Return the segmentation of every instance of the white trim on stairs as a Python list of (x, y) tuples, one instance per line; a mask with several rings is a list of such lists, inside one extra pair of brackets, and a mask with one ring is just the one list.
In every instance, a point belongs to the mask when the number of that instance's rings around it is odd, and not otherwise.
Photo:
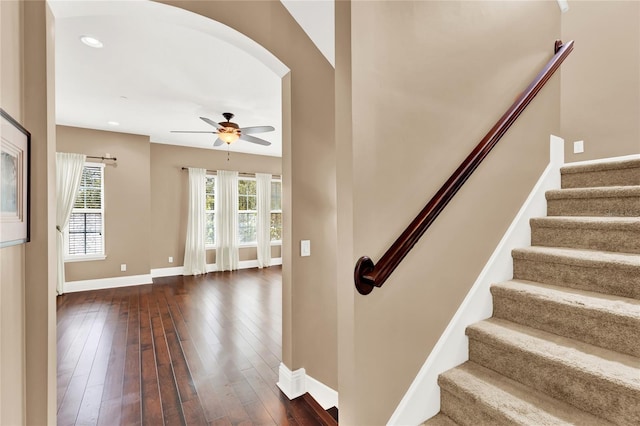
[(338, 392), (329, 387), (321, 382), (306, 374), (305, 368), (302, 368), (292, 371), (282, 362), (279, 367), (279, 380), (277, 385), (287, 397), (291, 400), (300, 396), (307, 392), (326, 410), (332, 407), (338, 407)]
[(440, 374), (468, 360), (468, 340), (465, 334), (466, 327), (474, 323), (490, 317), (493, 309), (490, 288), (490, 284), (511, 279), (513, 274), (513, 265), (510, 252), (515, 248), (529, 246), (531, 233), (529, 220), (534, 217), (546, 216), (546, 191), (560, 188), (560, 167), (564, 165), (564, 140), (551, 134), (550, 141), (550, 162), (544, 171), (485, 266), (430, 354), (390, 419), (387, 425), (417, 425), (437, 414), (440, 409), (440, 390), (436, 380)]
[(629, 155), (608, 158), (589, 160), (566, 163), (565, 166), (576, 166), (583, 165), (596, 164), (615, 161), (620, 161), (640, 159), (640, 154), (633, 154)]

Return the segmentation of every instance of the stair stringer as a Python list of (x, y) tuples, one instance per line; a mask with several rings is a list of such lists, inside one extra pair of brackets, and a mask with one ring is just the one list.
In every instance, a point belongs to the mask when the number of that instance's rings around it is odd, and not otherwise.
[(440, 374), (469, 360), (468, 340), (464, 332), (468, 326), (492, 316), (493, 304), (490, 288), (491, 284), (508, 280), (513, 276), (513, 264), (511, 255), (512, 249), (530, 246), (531, 237), (530, 218), (546, 216), (546, 191), (561, 188), (560, 167), (564, 166), (564, 140), (558, 136), (550, 135), (550, 161), (507, 230), (445, 330), (431, 352), (386, 425), (417, 425), (434, 416), (440, 411), (440, 390), (437, 381)]

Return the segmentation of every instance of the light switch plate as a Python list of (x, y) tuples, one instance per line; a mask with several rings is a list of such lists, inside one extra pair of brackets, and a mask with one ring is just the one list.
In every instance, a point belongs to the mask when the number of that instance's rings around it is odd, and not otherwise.
[(126, 271), (127, 267), (127, 265), (125, 264), (121, 264), (121, 271), (124, 272)]
[(584, 151), (584, 141), (582, 140), (578, 141), (575, 141), (574, 144), (574, 153), (583, 153)]
[(301, 240), (300, 250), (301, 252), (301, 256), (303, 257), (310, 256), (310, 240)]

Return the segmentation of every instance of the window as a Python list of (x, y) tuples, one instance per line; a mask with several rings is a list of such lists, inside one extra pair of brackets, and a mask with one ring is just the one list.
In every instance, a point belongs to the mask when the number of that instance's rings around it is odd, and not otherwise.
[(205, 222), (205, 244), (210, 247), (215, 246), (216, 239), (215, 238), (215, 176), (206, 176), (206, 185), (205, 189), (206, 193)]
[(256, 197), (256, 183), (255, 179), (249, 179), (246, 178), (238, 180), (238, 242), (241, 244), (257, 244), (257, 214)]
[[(240, 245), (253, 246), (257, 245), (257, 184), (255, 178), (245, 177), (238, 179), (238, 233), (237, 240)], [(282, 209), (281, 204), (282, 184), (281, 180), (272, 180), (271, 185), (270, 228), (270, 241), (278, 243), (282, 241)], [(215, 176), (207, 176), (206, 187), (206, 246), (210, 248), (215, 247)]]
[(278, 180), (272, 180), (271, 185), (270, 233), (270, 240), (273, 242), (278, 242), (282, 241), (282, 219), (281, 194), (282, 182)]
[(68, 259), (104, 258), (104, 164), (85, 163), (80, 185), (73, 209), (70, 218), (66, 234), (66, 253)]

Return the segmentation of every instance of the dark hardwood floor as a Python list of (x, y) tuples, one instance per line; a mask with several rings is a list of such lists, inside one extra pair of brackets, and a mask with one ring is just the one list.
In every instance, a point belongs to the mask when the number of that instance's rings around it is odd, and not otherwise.
[(322, 423), (300, 398), (290, 401), (276, 387), (281, 356), (281, 267), (220, 273), (212, 273), (199, 277), (171, 277), (157, 279), (150, 285), (66, 294), (57, 298), (58, 408), (58, 425), (181, 425), (185, 424), (204, 425), (316, 425)]

